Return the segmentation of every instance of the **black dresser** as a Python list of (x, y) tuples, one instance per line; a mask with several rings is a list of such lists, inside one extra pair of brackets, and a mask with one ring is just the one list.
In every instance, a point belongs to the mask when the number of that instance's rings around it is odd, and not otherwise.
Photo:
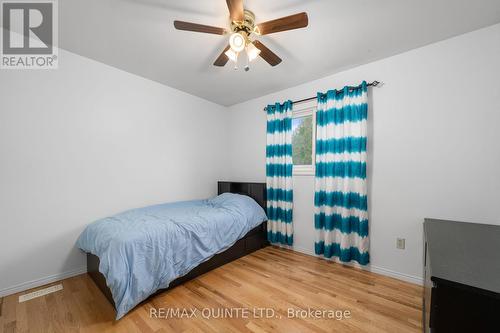
[(425, 285), (424, 292), (424, 332), (449, 333), (467, 332), (469, 333), (500, 332), (500, 226), (431, 219), (425, 219), (424, 228), (425, 271), (424, 276)]

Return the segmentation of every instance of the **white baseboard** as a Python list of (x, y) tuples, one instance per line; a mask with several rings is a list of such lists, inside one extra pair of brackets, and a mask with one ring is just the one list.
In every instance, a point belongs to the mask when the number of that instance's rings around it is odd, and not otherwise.
[(329, 260), (346, 265), (355, 267), (382, 275), (387, 276), (411, 283), (419, 285), (423, 285), (423, 279), (420, 277), (410, 275), (403, 273), (398, 272), (385, 268), (369, 264), (365, 266), (360, 265), (353, 262), (351, 263), (344, 263), (334, 258), (330, 259), (326, 258), (317, 255), (311, 250), (299, 247), (293, 246), (293, 248), (287, 247), (286, 248), (308, 255), (320, 258), (322, 259)]
[[(85, 273), (87, 272), (87, 267), (86, 266), (70, 271), (65, 272), (42, 278), (26, 282), (0, 290), (0, 297), (3, 297), (35, 288), (58, 281)], [(420, 277), (410, 275), (398, 272), (378, 266), (370, 265), (363, 266), (353, 263), (343, 263), (341, 264), (357, 267), (362, 269), (408, 282), (419, 285), (423, 285), (423, 279)], [(312, 256), (327, 260), (339, 261), (335, 259), (328, 259), (317, 255), (311, 250), (294, 246), (293, 248), (286, 246), (288, 249)]]
[(4, 297), (31, 289), (62, 280), (68, 278), (86, 273), (88, 268), (85, 266), (73, 270), (61, 273), (38, 279), (26, 282), (10, 287), (0, 290), (0, 297)]

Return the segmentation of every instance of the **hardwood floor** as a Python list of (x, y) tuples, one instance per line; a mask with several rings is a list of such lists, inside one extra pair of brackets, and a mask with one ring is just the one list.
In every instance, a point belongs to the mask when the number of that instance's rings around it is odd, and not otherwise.
[[(114, 310), (89, 277), (82, 275), (62, 281), (64, 290), (18, 304), (18, 294), (0, 299), (0, 332), (190, 332), (417, 332), (421, 332), (421, 287), (394, 279), (279, 248), (268, 247), (201, 276), (174, 289), (155, 296), (136, 308), (118, 322), (114, 322)], [(307, 312), (299, 313), (300, 317), (290, 318), (289, 309), (307, 309), (321, 310), (318, 318), (311, 317)], [(189, 315), (195, 310), (195, 318), (179, 318), (183, 315)], [(177, 318), (164, 318), (168, 315), (177, 315)], [(346, 312), (332, 312), (336, 310), (350, 312), (349, 319)], [(341, 314), (347, 317), (337, 321)], [(222, 315), (234, 317), (222, 319)]]

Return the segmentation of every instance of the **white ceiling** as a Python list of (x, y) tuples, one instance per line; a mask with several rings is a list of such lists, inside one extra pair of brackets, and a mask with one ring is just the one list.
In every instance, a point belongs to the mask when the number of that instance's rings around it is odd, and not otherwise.
[(255, 12), (257, 23), (303, 11), (309, 14), (309, 27), (260, 37), (261, 41), (284, 60), (281, 64), (273, 68), (260, 58), (252, 63), (250, 72), (234, 71), (229, 62), (223, 69), (211, 65), (227, 43), (227, 36), (195, 33), (175, 30), (172, 22), (176, 19), (223, 27), (228, 27), (228, 11), (224, 0), (191, 0), (187, 1), (155, 0), (60, 0), (59, 5), (59, 23), (60, 47), (79, 54), (201, 97), (223, 105), (230, 105), (280, 90), (335, 73), (341, 70), (388, 56), (500, 22), (500, 0), (494, 0), (301, 0), (244, 0), (245, 7)]

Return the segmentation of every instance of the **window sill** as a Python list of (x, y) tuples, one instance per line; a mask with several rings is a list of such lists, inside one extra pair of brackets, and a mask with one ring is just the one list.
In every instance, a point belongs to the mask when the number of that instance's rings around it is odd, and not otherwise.
[(314, 176), (315, 174), (313, 166), (294, 166), (292, 175), (295, 176)]

